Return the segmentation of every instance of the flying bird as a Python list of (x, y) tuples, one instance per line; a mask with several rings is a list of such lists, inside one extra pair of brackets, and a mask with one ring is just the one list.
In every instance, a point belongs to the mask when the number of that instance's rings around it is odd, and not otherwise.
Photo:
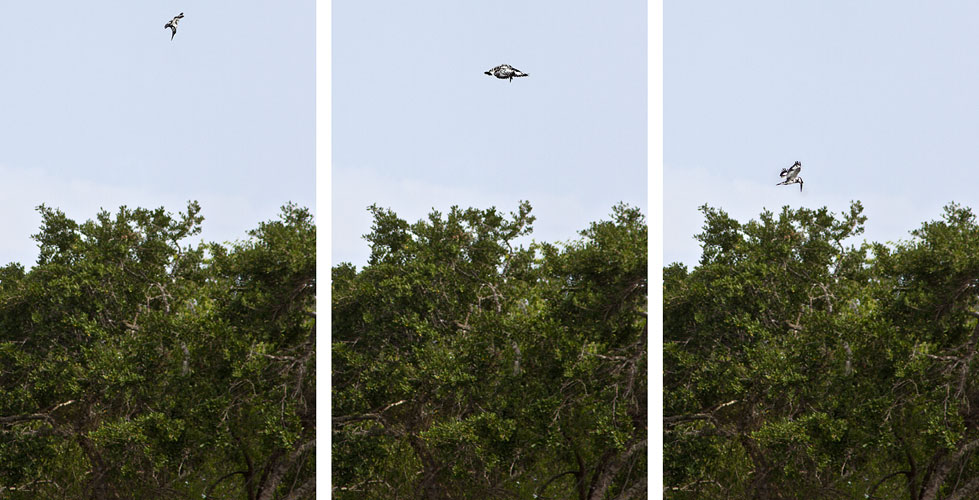
[(179, 20), (183, 18), (184, 14), (182, 12), (176, 16), (163, 26), (172, 30), (171, 40), (173, 39), (176, 33)]
[(798, 176), (802, 166), (801, 161), (796, 161), (791, 167), (783, 168), (779, 176), (786, 179), (782, 182), (775, 185), (787, 185), (796, 183), (800, 184), (800, 192), (802, 191), (803, 185), (803, 179)]
[(494, 76), (499, 79), (508, 79), (512, 82), (513, 77), (524, 77), (529, 75), (520, 71), (507, 64), (503, 64), (495, 67), (483, 73), (487, 75)]

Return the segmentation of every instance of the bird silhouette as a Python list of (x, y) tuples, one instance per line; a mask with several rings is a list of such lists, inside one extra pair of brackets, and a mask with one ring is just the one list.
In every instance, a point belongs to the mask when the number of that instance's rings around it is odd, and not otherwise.
[(780, 174), (785, 180), (777, 185), (787, 185), (796, 183), (800, 184), (800, 192), (802, 191), (803, 185), (803, 179), (797, 175), (801, 170), (802, 165), (800, 161), (796, 161), (791, 167), (783, 168)]
[(184, 14), (182, 12), (176, 16), (167, 23), (165, 24), (164, 29), (168, 28), (172, 30), (171, 40), (173, 39), (176, 33), (179, 20), (183, 18)]
[(520, 71), (507, 64), (503, 64), (495, 67), (483, 73), (487, 75), (494, 76), (499, 79), (508, 79), (512, 82), (513, 77), (524, 77), (529, 75)]

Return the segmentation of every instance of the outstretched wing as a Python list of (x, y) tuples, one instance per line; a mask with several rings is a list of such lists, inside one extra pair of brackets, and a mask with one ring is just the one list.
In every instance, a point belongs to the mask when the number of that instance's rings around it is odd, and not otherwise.
[(797, 161), (790, 167), (786, 168), (782, 168), (780, 175), (780, 177), (786, 177), (791, 180), (793, 178), (800, 172), (801, 168), (801, 163)]
[(165, 29), (168, 28), (172, 30), (171, 40), (174, 38), (179, 20), (183, 18), (184, 14), (182, 12), (176, 16), (167, 23), (164, 27)]

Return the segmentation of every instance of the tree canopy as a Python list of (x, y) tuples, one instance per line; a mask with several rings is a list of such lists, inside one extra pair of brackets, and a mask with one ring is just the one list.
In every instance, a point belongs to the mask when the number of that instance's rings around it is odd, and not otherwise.
[(19, 263), (0, 267), (0, 497), (14, 499), (57, 498), (124, 499), (134, 498), (267, 500), (309, 498), (315, 488), (315, 373), (315, 226), (308, 210), (288, 204), (279, 219), (259, 224), (247, 240), (227, 246), (212, 243), (188, 244), (186, 239), (199, 233), (202, 221), (197, 203), (191, 202), (183, 213), (122, 207), (115, 215), (103, 211), (93, 220), (77, 223), (58, 210), (41, 206), (42, 228), (35, 236), (40, 251), (36, 265), (27, 272)]
[(809, 498), (849, 498), (930, 500), (975, 498), (979, 493), (979, 372), (974, 372), (979, 336), (979, 227), (971, 210), (951, 203), (940, 220), (923, 223), (906, 242), (848, 244), (863, 231), (865, 220), (860, 203), (853, 203), (849, 211), (835, 216), (826, 210), (783, 209), (778, 216), (766, 211), (755, 221), (740, 223), (718, 209), (702, 207), (707, 222), (698, 238), (704, 247), (700, 263), (692, 270), (675, 263), (664, 268), (664, 448), (665, 496), (678, 499), (743, 498), (770, 499)]
[(507, 216), (494, 209), (452, 209), (447, 213), (435, 212), (411, 225), (389, 210), (373, 206), (373, 229), (366, 237), (373, 250), (368, 264), (359, 270), (346, 263), (333, 268), (332, 298), (333, 494), (336, 499), (394, 498), (453, 499), (519, 498), (600, 500), (643, 498), (646, 491), (647, 229), (644, 217), (634, 207), (615, 206), (610, 220), (593, 223), (574, 240), (564, 244), (533, 243), (525, 247), (515, 240), (531, 233), (531, 205), (524, 203)]

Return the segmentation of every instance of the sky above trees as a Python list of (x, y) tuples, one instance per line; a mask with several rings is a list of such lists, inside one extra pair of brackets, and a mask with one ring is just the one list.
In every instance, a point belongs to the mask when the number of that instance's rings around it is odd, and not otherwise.
[[(701, 231), (703, 218), (696, 208), (704, 203), (722, 208), (741, 220), (753, 217), (765, 208), (777, 211), (783, 206), (846, 210), (851, 200), (861, 200), (869, 220), (864, 238), (880, 242), (907, 239), (918, 221), (939, 217), (943, 206), (952, 201), (975, 207), (979, 200), (971, 181), (979, 124), (974, 115), (979, 102), (979, 65), (972, 53), (978, 39), (973, 21), (979, 16), (979, 4), (954, 2), (926, 6), (906, 0), (873, 5), (848, 2), (786, 2), (753, 0), (744, 3), (664, 1), (664, 61), (663, 65), (664, 125), (664, 261), (696, 265), (701, 252), (693, 236)], [(800, 160), (806, 190), (800, 194), (797, 186), (775, 187), (780, 169)]]
[[(414, 222), (433, 209), (446, 210), (453, 205), (516, 210), (521, 199), (530, 201), (540, 222), (533, 236), (545, 241), (572, 239), (578, 229), (606, 214), (620, 201), (647, 210), (646, 114), (646, 2), (633, 0), (608, 4), (584, 1), (467, 3), (441, 0), (426, 2), (334, 2), (332, 14), (332, 202), (333, 218), (332, 265), (346, 260), (363, 266), (370, 251), (362, 236), (370, 231), (371, 217), (366, 208), (375, 202)], [(499, 64), (509, 64), (530, 75), (510, 82), (482, 74)]]
[[(190, 200), (199, 200), (206, 221), (201, 238), (210, 241), (238, 240), (256, 221), (272, 218), (286, 201), (315, 208), (314, 170), (315, 138), (315, 2), (305, 1), (274, 6), (256, 0), (146, 3), (103, 0), (81, 4), (22, 3), (6, 5), (0, 43), (4, 48), (4, 70), (0, 82), (0, 175), (6, 188), (0, 202), (0, 263), (18, 262), (31, 267), (38, 254), (30, 235), (37, 232), (42, 218), (34, 209), (43, 202), (82, 220), (93, 216), (100, 207), (112, 211), (122, 205), (179, 209)], [(180, 12), (186, 13), (173, 40), (164, 24)]]

